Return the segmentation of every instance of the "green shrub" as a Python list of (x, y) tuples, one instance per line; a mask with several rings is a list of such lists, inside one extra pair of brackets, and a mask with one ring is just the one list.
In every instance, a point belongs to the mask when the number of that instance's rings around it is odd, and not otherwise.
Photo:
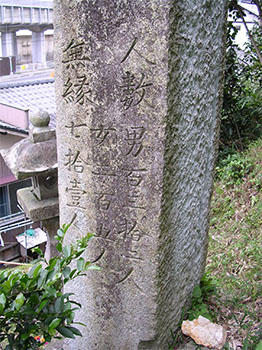
[[(228, 21), (227, 29), (226, 58), (222, 116), (221, 120), (220, 143), (220, 157), (233, 151), (241, 151), (245, 150), (249, 143), (259, 138), (262, 134), (262, 94), (261, 89), (262, 81), (261, 64), (251, 43), (247, 41), (243, 59), (239, 54), (240, 48), (236, 45), (235, 40), (238, 30), (234, 25), (233, 21), (237, 19), (236, 14), (231, 14), (231, 20)], [(255, 25), (251, 32), (261, 52), (262, 26)]]
[[(73, 326), (74, 322), (75, 310), (79, 309), (81, 305), (72, 299), (73, 293), (63, 293), (63, 288), (66, 283), (84, 275), (86, 270), (93, 269), (100, 269), (92, 265), (81, 256), (85, 250), (92, 235), (88, 234), (79, 240), (74, 244), (63, 246), (63, 242), (66, 232), (70, 225), (64, 225), (57, 233), (56, 239), (58, 240), (57, 249), (61, 255), (51, 258), (48, 263), (44, 260), (43, 256), (26, 272), (20, 269), (15, 269), (3, 270), (0, 274), (0, 342), (5, 346), (4, 350), (20, 350), (37, 349), (43, 346), (45, 341), (50, 342), (53, 337), (60, 337), (75, 338), (75, 336), (81, 336), (81, 332)], [(76, 268), (71, 268), (70, 264), (74, 259), (76, 262)], [(41, 252), (39, 248), (38, 253)]]
[(245, 177), (251, 172), (254, 166), (254, 164), (252, 161), (245, 157), (240, 153), (234, 153), (221, 160), (216, 168), (216, 173), (219, 179), (223, 181), (226, 185), (240, 184)]
[(215, 294), (216, 292), (216, 287), (214, 281), (209, 277), (205, 274), (202, 278), (199, 285), (196, 285), (193, 291), (192, 297), (191, 308), (187, 311), (186, 316), (190, 321), (196, 319), (200, 316), (202, 316), (208, 319), (213, 322), (214, 320), (214, 316), (212, 312), (209, 307), (208, 302), (209, 297)]

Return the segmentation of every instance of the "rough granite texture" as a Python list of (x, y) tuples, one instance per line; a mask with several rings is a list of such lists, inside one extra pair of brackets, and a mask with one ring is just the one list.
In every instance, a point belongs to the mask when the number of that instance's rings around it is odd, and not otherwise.
[(84, 337), (64, 343), (65, 350), (164, 350), (179, 320), (183, 306), (188, 302), (194, 287), (203, 273), (207, 247), (208, 214), (212, 185), (212, 177), (217, 139), (223, 69), (224, 37), (224, 26), (226, 15), (226, 0), (213, 1), (207, 0), (179, 1), (157, 0), (145, 1), (111, 0), (55, 0), (55, 11), (57, 131), (60, 211), (61, 224), (73, 221), (66, 238), (67, 244), (87, 232), (96, 232), (85, 256), (102, 267), (101, 272), (92, 271), (69, 287), (83, 307), (76, 318), (88, 326), (81, 329)]

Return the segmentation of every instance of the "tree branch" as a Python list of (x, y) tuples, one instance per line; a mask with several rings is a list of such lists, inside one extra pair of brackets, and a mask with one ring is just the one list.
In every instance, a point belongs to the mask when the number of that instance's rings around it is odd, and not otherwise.
[(238, 11), (243, 23), (248, 34), (250, 40), (252, 44), (253, 45), (259, 59), (261, 66), (262, 64), (262, 56), (260, 51), (249, 29), (248, 28), (247, 24), (244, 17), (244, 10), (238, 5), (237, 0), (233, 0), (233, 3), (235, 7)]
[(242, 10), (244, 13), (246, 11), (247, 12), (252, 15), (253, 15), (258, 18), (259, 18), (259, 15), (258, 15), (250, 10), (242, 6), (238, 5)]
[(261, 27), (262, 23), (262, 1), (260, 0), (253, 0), (253, 2), (257, 7), (257, 8), (259, 15), (258, 14), (259, 24)]

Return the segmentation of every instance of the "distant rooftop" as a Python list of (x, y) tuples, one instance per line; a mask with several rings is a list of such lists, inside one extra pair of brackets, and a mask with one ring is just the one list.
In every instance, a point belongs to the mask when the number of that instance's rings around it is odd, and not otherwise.
[(5, 104), (16, 107), (25, 109), (29, 109), (29, 111), (33, 111), (39, 108), (44, 110), (48, 112), (51, 117), (50, 126), (55, 128), (55, 97), (54, 78), (40, 78), (33, 80), (27, 79), (23, 81), (0, 82), (0, 103)]
[(7, 123), (0, 120), (0, 129), (5, 130), (9, 130), (17, 132), (23, 134), (28, 135), (28, 131), (24, 129), (17, 127)]
[(0, 6), (4, 5), (17, 6), (22, 6), (39, 7), (53, 7), (53, 0), (0, 0)]

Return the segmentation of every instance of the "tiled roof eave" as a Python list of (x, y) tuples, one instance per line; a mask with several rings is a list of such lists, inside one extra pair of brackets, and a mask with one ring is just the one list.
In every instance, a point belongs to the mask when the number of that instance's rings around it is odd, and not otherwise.
[(23, 135), (28, 135), (29, 133), (29, 131), (28, 130), (17, 127), (14, 126), (7, 123), (5, 123), (1, 121), (0, 122), (0, 130), (3, 129), (1, 130), (6, 130), (11, 131), (22, 134)]
[(54, 78), (45, 78), (47, 79), (31, 80), (27, 80), (20, 82), (22, 81), (16, 82), (6, 82), (0, 83), (0, 89), (3, 89), (17, 87), (25, 86), (36, 85), (49, 83), (53, 83), (54, 82)]

